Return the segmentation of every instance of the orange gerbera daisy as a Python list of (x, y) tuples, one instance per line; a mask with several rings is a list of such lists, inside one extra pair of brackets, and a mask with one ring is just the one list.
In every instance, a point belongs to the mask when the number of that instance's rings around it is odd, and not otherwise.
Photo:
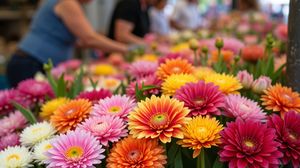
[(274, 86), (272, 86), (268, 88), (268, 89), (264, 91), (265, 95), (262, 95), (261, 101), (262, 100), (263, 101), (262, 105), (264, 105), (267, 110), (271, 110), (276, 112), (280, 112), (281, 116), (284, 116), (284, 113), (290, 111), (295, 111), (300, 112), (300, 98), (299, 93), (295, 92), (292, 91), (292, 89), (281, 85), (282, 84), (277, 84)]
[(130, 134), (132, 134), (134, 138), (158, 138), (164, 143), (170, 142), (172, 137), (183, 138), (183, 134), (181, 130), (181, 127), (188, 122), (188, 118), (186, 117), (190, 111), (185, 107), (184, 108), (184, 103), (166, 96), (157, 97), (153, 95), (150, 99), (148, 98), (144, 101), (140, 102), (135, 110), (129, 114), (129, 121), (128, 125), (129, 125)]
[(166, 61), (165, 63), (161, 64), (157, 71), (157, 75), (160, 79), (164, 79), (173, 74), (192, 74), (194, 70), (194, 68), (187, 60), (179, 58), (175, 59), (171, 59)]
[[(232, 60), (233, 62), (234, 54), (232, 51), (228, 50), (221, 50), (221, 55), (223, 56), (223, 60), (227, 63), (231, 63)], [(218, 60), (218, 52), (219, 51), (215, 50), (214, 51), (213, 50), (211, 54), (212, 56), (212, 62), (217, 62)]]
[(157, 143), (159, 142), (155, 140), (145, 139), (135, 139), (131, 137), (127, 137), (129, 138), (124, 139), (116, 144), (112, 149), (107, 159), (107, 168), (133, 168), (131, 167), (142, 168), (140, 167), (149, 168), (151, 167), (156, 168), (164, 168), (164, 166), (167, 162), (166, 159), (167, 159), (164, 148)]
[(50, 121), (56, 128), (60, 133), (64, 133), (75, 128), (76, 128), (77, 124), (78, 124), (88, 117), (92, 109), (92, 103), (89, 101), (85, 99), (76, 99), (78, 100), (73, 100), (58, 108), (51, 117)]

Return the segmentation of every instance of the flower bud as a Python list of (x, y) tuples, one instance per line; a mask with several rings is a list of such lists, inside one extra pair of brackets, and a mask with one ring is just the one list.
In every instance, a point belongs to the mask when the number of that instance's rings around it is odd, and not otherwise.
[(198, 40), (194, 39), (190, 39), (192, 40), (189, 40), (189, 46), (191, 50), (197, 50), (199, 48), (199, 44)]
[(244, 71), (239, 71), (237, 75), (238, 80), (240, 81), (243, 87), (243, 88), (248, 89), (250, 89), (253, 83), (253, 75), (248, 73), (245, 69)]
[(215, 44), (216, 48), (221, 49), (224, 47), (224, 42), (222, 38), (217, 38), (215, 42)]
[(254, 81), (252, 87), (252, 91), (259, 94), (263, 93), (263, 91), (267, 89), (269, 87), (270, 87), (272, 82), (270, 78), (266, 76), (260, 76), (259, 78)]

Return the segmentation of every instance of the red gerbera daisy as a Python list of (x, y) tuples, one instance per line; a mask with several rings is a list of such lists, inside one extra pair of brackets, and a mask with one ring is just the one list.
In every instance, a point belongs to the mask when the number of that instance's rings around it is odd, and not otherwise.
[(277, 136), (276, 141), (277, 141), (281, 144), (279, 148), (279, 150), (285, 155), (282, 159), (283, 163), (288, 164), (290, 160), (295, 168), (300, 166), (300, 131), (299, 127), (300, 123), (300, 114), (293, 111), (292, 111), (285, 113), (284, 118), (285, 119), (281, 119), (278, 115), (274, 115), (269, 118), (268, 122), (268, 126), (274, 128), (276, 131)]

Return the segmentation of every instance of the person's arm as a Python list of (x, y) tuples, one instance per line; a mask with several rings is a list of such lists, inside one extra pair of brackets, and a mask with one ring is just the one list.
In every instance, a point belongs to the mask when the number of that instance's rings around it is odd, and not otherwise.
[(120, 52), (124, 53), (128, 51), (127, 46), (121, 43), (116, 42), (104, 36), (97, 33), (92, 27), (86, 18), (79, 2), (74, 0), (61, 0), (55, 7), (55, 13), (61, 18), (68, 28), (78, 39), (80, 44), (85, 47), (100, 49), (107, 52)]
[(130, 22), (122, 19), (117, 19), (115, 25), (115, 36), (116, 40), (124, 43), (131, 44), (131, 43), (136, 44), (144, 45), (145, 43), (143, 39), (133, 34), (132, 33), (134, 27), (133, 23)]

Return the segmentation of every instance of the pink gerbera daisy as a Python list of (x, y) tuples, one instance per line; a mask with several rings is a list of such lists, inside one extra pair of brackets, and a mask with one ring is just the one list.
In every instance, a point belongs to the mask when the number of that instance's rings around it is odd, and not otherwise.
[(300, 166), (300, 131), (299, 127), (300, 123), (300, 114), (293, 111), (290, 111), (286, 113), (285, 112), (284, 119), (282, 119), (277, 115), (273, 115), (269, 118), (268, 122), (268, 126), (275, 129), (277, 135), (276, 142), (277, 140), (280, 144), (279, 150), (284, 154), (284, 157), (282, 158), (283, 164), (287, 164), (291, 161), (293, 165), (295, 168)]
[(111, 96), (113, 97), (103, 99), (98, 102), (98, 104), (95, 104), (93, 108), (92, 116), (96, 116), (98, 117), (104, 115), (113, 115), (118, 116), (123, 119), (127, 120), (128, 113), (131, 112), (136, 105), (136, 104), (133, 99), (130, 98), (130, 97), (123, 95), (125, 96), (117, 95)]
[(105, 116), (96, 117), (92, 117), (86, 120), (85, 122), (78, 126), (78, 129), (88, 131), (98, 139), (102, 145), (107, 146), (108, 146), (108, 142), (117, 142), (120, 138), (128, 136), (127, 135), (127, 131), (125, 122), (120, 118), (118, 116), (104, 115)]
[(147, 77), (147, 76), (155, 74), (156, 71), (158, 66), (156, 62), (144, 61), (138, 61), (133, 63), (129, 66), (129, 70), (128, 70), (130, 74), (131, 75), (135, 78), (140, 78)]
[(219, 115), (221, 114), (219, 108), (223, 107), (224, 105), (224, 98), (225, 98), (224, 94), (220, 91), (219, 92), (218, 86), (216, 86), (212, 83), (206, 83), (202, 81), (197, 82), (199, 83), (189, 83), (183, 86), (178, 90), (176, 92), (174, 97), (179, 100), (183, 102), (184, 102), (186, 108), (187, 106), (191, 111), (188, 116), (210, 115)]
[(11, 133), (5, 136), (1, 137), (0, 142), (0, 151), (10, 146), (13, 146), (11, 147), (15, 146), (20, 145), (20, 136), (16, 133)]
[(19, 91), (13, 89), (11, 90), (4, 90), (0, 91), (0, 115), (6, 114), (14, 110), (15, 109), (12, 103), (13, 102), (19, 103), (20, 104), (24, 106), (27, 106), (27, 104), (25, 100), (21, 95)]
[(54, 94), (51, 87), (48, 82), (37, 81), (33, 79), (28, 79), (19, 83), (17, 88), (20, 92), (22, 94), (32, 103), (42, 103), (44, 102), (46, 97), (50, 97), (50, 98), (54, 97)]
[(226, 128), (221, 132), (221, 149), (219, 153), (221, 161), (225, 162), (229, 162), (229, 168), (242, 168), (251, 167), (255, 168), (264, 167), (278, 167), (280, 163), (279, 159), (282, 157), (282, 152), (278, 151), (279, 143), (274, 140), (276, 137), (274, 129), (268, 128), (266, 124), (261, 124), (263, 123), (251, 120), (244, 121), (239, 119), (235, 122), (228, 123)]
[(258, 103), (244, 97), (240, 95), (236, 95), (233, 94), (226, 96), (225, 100), (224, 115), (228, 117), (235, 118), (239, 118), (245, 120), (249, 120), (249, 119), (258, 121), (266, 119), (266, 113), (264, 113)]
[(15, 113), (10, 113), (9, 116), (5, 117), (0, 120), (0, 137), (4, 136), (5, 135), (10, 134), (20, 129), (25, 128), (27, 121), (25, 117), (18, 111), (13, 112)]
[(147, 96), (152, 95), (156, 95), (160, 93), (161, 83), (162, 85), (162, 80), (158, 79), (159, 78), (155, 75), (150, 75), (150, 76), (143, 78), (140, 79), (136, 81), (131, 82), (128, 86), (126, 90), (126, 94), (131, 97), (135, 97), (136, 89), (136, 84), (138, 84), (138, 88), (140, 89), (142, 88), (142, 84), (144, 84), (144, 86), (150, 86), (148, 85), (155, 86), (156, 86), (156, 88), (150, 89), (144, 92), (144, 95)]
[(111, 91), (104, 89), (99, 89), (101, 90), (85, 91), (80, 93), (76, 98), (77, 99), (87, 99), (94, 104), (96, 104), (99, 100), (109, 97), (113, 96), (112, 95)]
[(51, 148), (45, 153), (48, 158), (45, 162), (50, 168), (55, 167), (53, 168), (62, 167), (94, 167), (94, 165), (99, 164), (104, 157), (103, 152), (105, 151), (102, 147), (97, 139), (88, 132), (82, 131), (76, 130), (78, 131), (71, 131), (66, 134), (62, 134), (51, 141)]

